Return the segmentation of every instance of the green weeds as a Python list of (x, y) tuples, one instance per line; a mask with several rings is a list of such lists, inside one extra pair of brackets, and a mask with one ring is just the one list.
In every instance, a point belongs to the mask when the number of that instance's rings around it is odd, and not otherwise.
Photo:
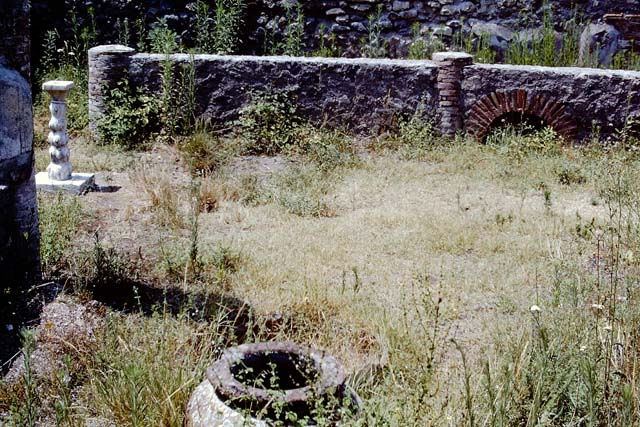
[(161, 105), (156, 98), (146, 93), (139, 87), (133, 88), (127, 79), (119, 81), (116, 86), (109, 91), (105, 101), (106, 114), (100, 117), (98, 124), (99, 141), (103, 144), (110, 144), (128, 149), (141, 147), (148, 139), (150, 133), (158, 127)]
[(388, 42), (382, 37), (382, 29), (381, 22), (383, 5), (379, 3), (376, 13), (369, 16), (368, 31), (368, 37), (361, 39), (361, 57), (380, 58), (387, 56)]
[(39, 200), (39, 220), (41, 237), (40, 248), (41, 259), (45, 275), (53, 273), (56, 269), (60, 267), (72, 242), (73, 237), (77, 233), (83, 214), (81, 204), (77, 198), (68, 198), (59, 193), (58, 195), (48, 200), (43, 199), (46, 196), (41, 196)]

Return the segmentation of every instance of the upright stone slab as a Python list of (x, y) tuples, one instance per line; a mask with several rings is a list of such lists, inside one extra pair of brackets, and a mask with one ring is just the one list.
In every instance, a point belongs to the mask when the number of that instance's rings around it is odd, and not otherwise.
[(463, 68), (473, 64), (473, 56), (465, 53), (455, 52), (440, 52), (434, 54), (432, 59), (438, 67), (437, 87), (439, 92), (438, 112), (440, 116), (440, 128), (442, 135), (450, 137), (455, 136), (456, 132), (463, 128), (463, 104), (461, 94), (462, 82), (464, 78), (463, 72)]
[(89, 49), (88, 53), (89, 73), (89, 125), (94, 138), (98, 139), (98, 126), (100, 119), (105, 111), (105, 95), (110, 88), (104, 84), (107, 82), (111, 83), (116, 82), (127, 76), (128, 70), (131, 62), (131, 58), (135, 53), (134, 49), (121, 45), (104, 45)]

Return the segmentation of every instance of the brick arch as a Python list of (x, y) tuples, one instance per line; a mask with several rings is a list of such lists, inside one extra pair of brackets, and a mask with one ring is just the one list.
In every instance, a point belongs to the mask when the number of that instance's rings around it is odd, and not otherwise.
[(515, 112), (538, 117), (547, 125), (551, 127), (560, 135), (568, 140), (574, 140), (578, 127), (565, 105), (552, 97), (544, 94), (529, 92), (523, 89), (509, 90), (498, 90), (479, 99), (468, 112), (466, 126), (467, 132), (478, 139), (483, 139), (489, 132), (495, 120), (506, 114)]

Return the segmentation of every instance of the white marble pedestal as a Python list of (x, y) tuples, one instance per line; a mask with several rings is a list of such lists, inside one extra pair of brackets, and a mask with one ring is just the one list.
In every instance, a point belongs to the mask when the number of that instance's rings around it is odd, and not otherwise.
[(49, 124), (50, 131), (48, 137), (48, 141), (50, 145), (49, 151), (51, 160), (46, 172), (41, 172), (36, 175), (36, 189), (52, 192), (62, 191), (77, 194), (82, 194), (90, 189), (94, 184), (94, 174), (84, 173), (73, 173), (70, 161), (70, 151), (68, 146), (69, 138), (67, 133), (66, 98), (70, 90), (74, 87), (74, 83), (70, 81), (59, 81), (55, 80), (46, 82), (42, 85), (43, 90), (47, 91), (52, 97), (49, 109), (51, 113)]

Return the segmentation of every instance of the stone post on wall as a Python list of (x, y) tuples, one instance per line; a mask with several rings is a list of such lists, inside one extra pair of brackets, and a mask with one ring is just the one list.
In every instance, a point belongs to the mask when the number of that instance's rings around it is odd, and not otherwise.
[(437, 87), (439, 92), (438, 111), (440, 118), (440, 130), (443, 136), (451, 137), (455, 136), (456, 132), (463, 129), (463, 124), (464, 110), (461, 89), (462, 84), (464, 67), (468, 66), (473, 64), (473, 56), (465, 53), (455, 52), (441, 52), (434, 53), (432, 58), (438, 67)]
[(104, 86), (106, 82), (115, 83), (126, 77), (131, 63), (131, 58), (135, 53), (134, 49), (121, 45), (104, 45), (89, 49), (88, 53), (89, 75), (89, 126), (94, 138), (99, 139), (98, 130), (98, 123), (105, 111), (105, 95), (110, 88)]

